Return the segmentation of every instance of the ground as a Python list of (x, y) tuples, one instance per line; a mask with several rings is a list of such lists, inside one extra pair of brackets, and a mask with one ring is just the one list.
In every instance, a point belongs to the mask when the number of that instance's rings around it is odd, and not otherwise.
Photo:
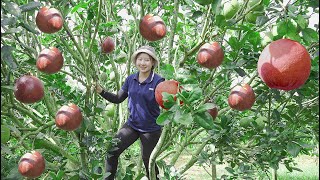
[[(286, 169), (284, 165), (281, 164), (278, 173), (279, 180), (291, 180), (295, 179), (304, 180), (318, 180), (319, 178), (319, 157), (314, 156), (314, 157), (309, 156), (305, 155), (302, 155), (296, 158), (297, 167), (296, 165), (296, 167), (301, 169), (304, 172), (300, 172), (296, 171), (290, 172)], [(185, 179), (188, 180), (202, 180), (211, 179), (211, 177), (207, 172), (211, 173), (211, 168), (207, 166), (206, 170), (198, 165), (193, 165), (185, 174)], [(190, 158), (190, 156), (184, 155), (180, 157), (175, 166), (176, 167), (178, 168), (186, 163)], [(228, 172), (224, 169), (227, 165), (217, 165), (217, 175), (219, 178), (222, 174)]]

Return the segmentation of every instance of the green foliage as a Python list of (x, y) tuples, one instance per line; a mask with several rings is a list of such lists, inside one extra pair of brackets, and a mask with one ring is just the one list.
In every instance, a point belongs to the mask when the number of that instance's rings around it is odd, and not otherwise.
[[(193, 158), (188, 165), (208, 163), (229, 164), (226, 170), (230, 173), (217, 178), (238, 179), (257, 177), (271, 168), (277, 169), (282, 162), (289, 171), (300, 171), (295, 166), (293, 158), (303, 154), (311, 155), (312, 149), (319, 144), (319, 102), (319, 36), (318, 21), (311, 26), (311, 16), (319, 14), (319, 2), (311, 0), (300, 0), (287, 4), (272, 0), (240, 1), (232, 13), (227, 15), (221, 12), (225, 3), (221, 0), (209, 1), (179, 1), (178, 5), (171, 1), (144, 1), (142, 10), (138, 1), (42, 1), (38, 2), (18, 0), (14, 2), (5, 0), (2, 4), (1, 24), (2, 28), (1, 47), (1, 124), (10, 127), (10, 140), (2, 145), (1, 160), (1, 179), (23, 179), (17, 171), (17, 164), (21, 156), (31, 150), (40, 149), (49, 165), (41, 178), (58, 179), (100, 179), (108, 175), (104, 170), (104, 157), (117, 141), (113, 137), (115, 133), (128, 117), (126, 102), (116, 106), (113, 113), (106, 117), (107, 110), (105, 101), (94, 92), (93, 85), (96, 81), (109, 91), (116, 92), (120, 89), (126, 77), (136, 71), (130, 60), (131, 55), (139, 46), (148, 44), (154, 46), (160, 61), (159, 67), (154, 70), (167, 80), (172, 79), (179, 81), (182, 90), (175, 96), (163, 93), (167, 110), (161, 110), (157, 123), (171, 128), (161, 148), (160, 156), (174, 149), (173, 156), (178, 158), (182, 151), (191, 149)], [(289, 38), (297, 41), (306, 47), (311, 57), (311, 72), (309, 78), (301, 88), (287, 92), (268, 88), (256, 74), (258, 59), (263, 48), (271, 42), (282, 38)], [(28, 72), (41, 79), (45, 87), (45, 99), (34, 104), (22, 104), (16, 100), (13, 93), (15, 80)], [(84, 120), (80, 128), (73, 132), (68, 132), (57, 129), (55, 125), (46, 127), (47, 123), (52, 123), (57, 109), (70, 102), (77, 104), (81, 110)], [(236, 84), (250, 81), (256, 95), (256, 101), (251, 110), (241, 112), (230, 110), (227, 100), (231, 88)], [(39, 31), (35, 23), (36, 11), (43, 6), (55, 7), (63, 14), (64, 24), (62, 31), (52, 34), (46, 34)], [(139, 33), (139, 21), (145, 12), (161, 16), (167, 26), (167, 35), (159, 41), (149, 42), (143, 39)], [(38, 71), (35, 65), (40, 51), (44, 48), (54, 46), (63, 51), (64, 65), (61, 71), (55, 74), (46, 74)], [(220, 67), (211, 70), (200, 67), (196, 60), (198, 49), (204, 43), (219, 42), (224, 50), (224, 58)], [(137, 168), (139, 153), (138, 148), (125, 151), (117, 178), (138, 179), (144, 175), (143, 170)], [(174, 162), (170, 163), (160, 160), (158, 165), (163, 170), (165, 179), (183, 179), (183, 169), (175, 168)], [(101, 54), (100, 43), (107, 35), (116, 41), (116, 49), (110, 54)], [(214, 121), (206, 111), (215, 106), (219, 108), (218, 116)]]

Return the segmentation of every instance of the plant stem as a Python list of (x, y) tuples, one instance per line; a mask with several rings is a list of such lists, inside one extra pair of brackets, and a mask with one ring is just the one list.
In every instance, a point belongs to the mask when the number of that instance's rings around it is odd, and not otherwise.
[(155, 165), (156, 167), (156, 159), (160, 153), (161, 147), (163, 146), (166, 139), (165, 138), (167, 134), (170, 130), (171, 126), (171, 123), (167, 123), (163, 128), (163, 130), (158, 142), (156, 146), (152, 152), (150, 156), (149, 165), (149, 175), (151, 180), (155, 180), (156, 178)]
[(169, 39), (168, 56), (169, 64), (172, 64), (173, 60), (171, 50), (173, 46), (173, 42), (176, 28), (177, 24), (177, 19), (179, 8), (179, 2), (178, 0), (174, 0), (174, 8), (172, 20), (172, 30), (171, 30)]
[(14, 106), (13, 104), (13, 108), (19, 111), (19, 112), (24, 114), (28, 116), (35, 122), (39, 125), (43, 125), (43, 124), (39, 119), (38, 121), (38, 117), (35, 116), (30, 109), (27, 109), (18, 104), (15, 104)]
[(21, 137), (20, 142), (19, 141), (20, 145), (24, 140), (26, 138), (31, 135), (36, 135), (42, 131), (43, 130), (55, 124), (55, 121), (50, 121), (50, 122), (42, 126), (35, 131), (31, 132), (28, 133)]
[(210, 139), (208, 138), (207, 140), (203, 141), (203, 142), (198, 148), (194, 154), (193, 154), (191, 159), (188, 162), (188, 163), (183, 166), (178, 172), (179, 174), (183, 174), (186, 171), (196, 163), (198, 159), (199, 154), (200, 154), (207, 143), (208, 143)]

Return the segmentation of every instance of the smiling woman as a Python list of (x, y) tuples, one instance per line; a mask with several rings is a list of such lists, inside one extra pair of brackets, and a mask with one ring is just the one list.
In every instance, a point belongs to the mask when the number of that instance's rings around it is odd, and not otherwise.
[[(131, 58), (132, 62), (137, 68), (138, 72), (127, 77), (124, 84), (117, 94), (110, 93), (104, 90), (98, 85), (96, 88), (96, 92), (100, 94), (105, 99), (113, 103), (121, 103), (128, 97), (128, 107), (130, 115), (127, 121), (118, 132), (114, 138), (120, 141), (107, 153), (106, 167), (106, 171), (112, 174), (105, 179), (111, 180), (115, 178), (118, 166), (118, 160), (121, 153), (137, 140), (140, 139), (141, 143), (142, 158), (146, 169), (147, 176), (149, 176), (149, 159), (152, 152), (160, 137), (162, 127), (156, 124), (156, 120), (160, 113), (160, 109), (155, 98), (155, 90), (158, 84), (165, 80), (161, 76), (153, 72), (153, 70), (159, 63), (154, 49), (150, 46), (142, 46), (135, 52), (133, 54)], [(159, 172), (158, 167), (156, 169), (157, 175)]]

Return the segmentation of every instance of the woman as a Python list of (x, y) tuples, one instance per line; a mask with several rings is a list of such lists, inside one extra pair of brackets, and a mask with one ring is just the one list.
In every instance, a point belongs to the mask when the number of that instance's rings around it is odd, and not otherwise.
[[(154, 92), (157, 85), (165, 79), (160, 76), (153, 71), (159, 63), (159, 61), (153, 48), (149, 46), (142, 46), (132, 55), (131, 59), (139, 71), (127, 77), (124, 84), (117, 94), (110, 93), (104, 90), (99, 86), (96, 87), (96, 91), (105, 99), (113, 103), (122, 103), (128, 96), (128, 101), (129, 117), (127, 121), (118, 132), (115, 137), (119, 139), (119, 142), (116, 146), (116, 150), (108, 153), (109, 154), (106, 161), (106, 171), (112, 174), (105, 179), (114, 179), (116, 174), (118, 163), (118, 159), (121, 153), (138, 139), (141, 141), (141, 152), (144, 165), (146, 169), (147, 177), (149, 177), (149, 173), (148, 168), (150, 155), (157, 143), (161, 134), (161, 126), (156, 124), (156, 120), (160, 113), (160, 108), (156, 101)], [(156, 175), (160, 174), (156, 166)]]

